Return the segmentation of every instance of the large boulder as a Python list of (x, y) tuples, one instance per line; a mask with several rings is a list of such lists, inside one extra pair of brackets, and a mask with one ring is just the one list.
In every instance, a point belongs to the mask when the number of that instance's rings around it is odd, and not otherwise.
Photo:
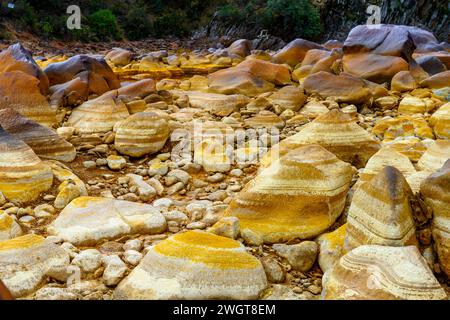
[(128, 50), (121, 48), (114, 48), (108, 52), (105, 56), (105, 60), (111, 63), (112, 65), (117, 66), (124, 66), (130, 63), (134, 57), (134, 53)]
[(349, 187), (354, 172), (351, 165), (340, 160), (334, 155), (318, 145), (309, 145), (292, 151), (260, 172), (257, 177), (248, 183), (245, 187), (230, 204), (225, 215), (239, 217), (242, 235), (249, 233), (262, 242), (274, 243), (292, 240), (296, 238), (307, 239), (319, 235), (331, 226), (342, 212)]
[(89, 90), (89, 94), (95, 94), (99, 95), (110, 90), (119, 88), (120, 84), (119, 80), (103, 58), (92, 57), (87, 55), (77, 55), (65, 61), (50, 64), (43, 70), (48, 77), (51, 86), (68, 82), (78, 77), (84, 82), (88, 84)]
[(48, 91), (49, 87), (49, 81), (46, 75), (34, 60), (31, 53), (26, 49), (19, 43), (17, 43), (0, 52), (0, 73), (5, 72), (20, 71), (25, 73), (37, 79), (37, 85), (39, 88), (41, 93), (45, 95)]
[(450, 158), (440, 169), (428, 177), (420, 186), (420, 192), (426, 203), (432, 208), (433, 212), (432, 233), (436, 246), (438, 257), (443, 271), (450, 277)]
[(50, 167), (43, 163), (28, 145), (8, 133), (0, 125), (0, 190), (7, 199), (13, 202), (25, 203), (33, 201), (39, 197), (41, 193), (50, 189), (53, 182), (53, 175)]
[(48, 126), (52, 126), (56, 121), (56, 110), (50, 106), (45, 96), (41, 92), (39, 88), (39, 80), (35, 77), (20, 71), (12, 71), (0, 73), (0, 109), (11, 108), (15, 110), (24, 116), (41, 124)]
[(248, 253), (242, 244), (234, 240), (201, 231), (190, 231), (183, 233), (179, 233), (165, 240), (150, 248), (147, 254), (141, 262), (119, 285), (114, 292), (114, 298), (120, 300), (128, 299), (159, 300), (185, 299), (189, 300), (226, 299), (257, 299), (267, 285), (267, 279), (262, 265), (259, 260)]
[(354, 249), (341, 258), (337, 264), (324, 275), (322, 297), (327, 300), (445, 300), (447, 296), (444, 290), (434, 276), (427, 263), (415, 246), (401, 247), (394, 247), (375, 245), (364, 245)]
[(323, 46), (307, 40), (301, 39), (295, 39), (289, 43), (283, 48), (278, 52), (274, 54), (272, 60), (277, 63), (285, 63), (293, 67), (302, 62), (307, 52), (312, 49), (316, 49), (327, 50)]
[(70, 162), (74, 160), (76, 156), (76, 151), (73, 145), (60, 137), (55, 131), (36, 122), (26, 118), (13, 109), (6, 109), (0, 110), (0, 124), (5, 130), (16, 138), (25, 142), (39, 157), (47, 159), (52, 159), (66, 162)]
[(119, 200), (109, 198), (89, 197), (79, 197), (74, 200), (67, 206), (64, 209), (48, 228), (49, 233), (57, 236), (75, 245), (93, 245), (102, 240), (112, 239), (129, 234), (136, 233), (156, 234), (166, 231), (166, 220), (159, 210), (150, 205)]
[(450, 137), (450, 102), (449, 102), (439, 108), (431, 117), (429, 121), (430, 124), (433, 128), (436, 137), (444, 139), (449, 139)]
[(328, 98), (332, 98), (338, 102), (355, 103), (363, 103), (369, 100), (371, 96), (371, 92), (364, 81), (353, 76), (345, 74), (337, 75), (327, 72), (322, 71), (308, 76), (304, 81), (303, 86), (307, 94), (315, 94), (325, 99)]

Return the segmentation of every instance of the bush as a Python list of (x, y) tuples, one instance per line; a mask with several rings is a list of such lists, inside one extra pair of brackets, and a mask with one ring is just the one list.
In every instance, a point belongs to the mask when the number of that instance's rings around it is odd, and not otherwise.
[(179, 37), (186, 36), (189, 32), (189, 24), (187, 15), (184, 11), (180, 10), (169, 10), (160, 15), (154, 18), (153, 23), (153, 30), (152, 34), (156, 37), (160, 37), (170, 35), (178, 36)]
[(145, 12), (146, 11), (139, 8), (132, 8), (126, 16), (125, 20), (123, 24), (123, 28), (125, 32), (126, 37), (130, 40), (139, 40), (149, 36), (152, 31), (152, 24)]
[(90, 15), (89, 20), (89, 28), (94, 32), (93, 37), (94, 40), (104, 41), (107, 40), (119, 40), (123, 38), (121, 31), (118, 26), (116, 18), (112, 12), (108, 9), (102, 9), (97, 11)]

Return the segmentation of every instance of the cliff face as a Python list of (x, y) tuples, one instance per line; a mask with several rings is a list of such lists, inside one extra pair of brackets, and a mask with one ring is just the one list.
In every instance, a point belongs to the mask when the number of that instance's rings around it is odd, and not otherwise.
[(381, 9), (381, 23), (416, 26), (431, 31), (441, 41), (445, 41), (449, 42), (449, 25), (450, 5), (448, 0), (373, 0), (369, 1), (363, 0), (316, 0), (315, 2), (321, 9), (322, 20), (326, 29), (324, 36), (324, 40), (332, 39), (345, 40), (348, 33), (354, 26), (361, 24), (365, 24), (370, 14), (366, 13), (368, 5), (378, 5)]

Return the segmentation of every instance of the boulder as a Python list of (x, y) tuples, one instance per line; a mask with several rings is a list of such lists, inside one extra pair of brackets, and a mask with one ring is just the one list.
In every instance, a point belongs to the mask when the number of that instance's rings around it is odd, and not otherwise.
[(281, 64), (285, 63), (293, 67), (302, 62), (307, 52), (312, 49), (316, 49), (325, 50), (325, 48), (320, 45), (310, 41), (302, 39), (295, 39), (289, 43), (283, 48), (275, 54), (273, 56), (272, 60), (276, 63), (281, 63)]
[(328, 300), (445, 300), (447, 296), (444, 290), (434, 276), (427, 263), (415, 246), (401, 247), (394, 247), (375, 245), (363, 245), (351, 251), (341, 258), (337, 264), (324, 275), (323, 284), (322, 298)]
[(344, 249), (343, 249), (346, 233), (347, 223), (337, 229), (331, 232), (320, 235), (315, 241), (319, 243), (319, 248), (318, 263), (322, 271), (325, 272), (332, 268), (339, 260), (344, 253)]
[(402, 137), (417, 137), (421, 139), (434, 139), (433, 131), (430, 127), (425, 119), (420, 115), (404, 115), (402, 116), (398, 116), (394, 118), (388, 117), (380, 120), (376, 122), (372, 130), (372, 133), (384, 141), (391, 141), (397, 138)]
[(76, 156), (76, 151), (73, 145), (61, 138), (55, 131), (36, 122), (26, 118), (13, 109), (8, 108), (6, 109), (0, 110), (0, 124), (3, 129), (16, 138), (24, 142), (40, 157), (46, 159), (52, 159), (66, 162), (70, 162), (74, 160)]
[(132, 60), (134, 56), (133, 52), (130, 51), (122, 48), (113, 48), (112, 50), (108, 52), (105, 56), (105, 60), (111, 63), (112, 65), (117, 66), (124, 66), (130, 63)]
[(420, 82), (420, 86), (435, 89), (439, 89), (443, 88), (450, 87), (450, 70), (449, 70), (430, 76), (431, 77), (425, 79)]
[(276, 106), (280, 106), (282, 110), (290, 110), (297, 111), (304, 105), (306, 101), (306, 97), (302, 89), (294, 86), (288, 85), (290, 86), (285, 86), (276, 92), (270, 95), (268, 99), (272, 105)]
[(183, 233), (179, 233), (151, 247), (146, 255), (140, 263), (118, 286), (114, 292), (114, 299), (122, 300), (126, 299), (161, 300), (186, 299), (190, 300), (225, 299), (257, 299), (267, 285), (267, 279), (263, 268), (259, 260), (247, 253), (244, 246), (235, 240), (200, 231), (189, 231)]
[(430, 117), (429, 122), (432, 127), (435, 134), (437, 138), (446, 139), (450, 139), (450, 101), (442, 106)]
[(50, 189), (53, 182), (53, 175), (50, 167), (43, 163), (28, 145), (8, 133), (0, 126), (0, 190), (7, 199), (14, 202), (25, 203), (33, 201), (39, 197), (41, 193)]
[(79, 197), (74, 200), (67, 206), (64, 209), (48, 228), (48, 232), (61, 238), (75, 245), (94, 245), (100, 241), (117, 238), (129, 234), (136, 233), (157, 234), (166, 231), (166, 220), (159, 210), (150, 205), (108, 198), (88, 197)]
[(147, 154), (152, 154), (161, 150), (164, 146), (169, 136), (170, 132), (168, 122), (153, 112), (141, 112), (132, 115), (120, 123), (117, 128), (115, 136), (115, 147), (120, 153), (134, 157), (140, 157)]
[(437, 139), (433, 142), (419, 160), (417, 166), (420, 170), (424, 170), (432, 172), (439, 170), (450, 157), (450, 140)]
[(9, 215), (1, 211), (0, 212), (0, 241), (8, 240), (14, 238), (21, 236), (23, 232), (19, 224)]
[(417, 86), (416, 80), (414, 78), (409, 71), (401, 71), (394, 75), (394, 76), (391, 81), (391, 90), (401, 92), (414, 90)]
[(274, 243), (288, 241), (296, 238), (305, 239), (317, 236), (330, 227), (340, 215), (344, 207), (346, 195), (354, 172), (351, 165), (340, 160), (334, 155), (318, 145), (311, 145), (296, 149), (282, 157), (260, 172), (255, 179), (251, 180), (230, 204), (226, 211), (225, 216), (235, 216), (239, 218), (242, 235), (247, 228), (267, 243)]

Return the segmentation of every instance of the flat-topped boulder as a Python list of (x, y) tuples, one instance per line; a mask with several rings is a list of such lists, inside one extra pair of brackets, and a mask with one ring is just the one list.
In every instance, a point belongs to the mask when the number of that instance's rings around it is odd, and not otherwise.
[(171, 237), (150, 248), (147, 254), (141, 262), (118, 286), (114, 292), (114, 298), (118, 300), (132, 299), (161, 300), (177, 300), (232, 299), (236, 300), (249, 299), (257, 299), (267, 285), (267, 279), (262, 265), (259, 260), (248, 253), (243, 245), (234, 240), (201, 231), (188, 231)]
[(101, 240), (112, 239), (128, 234), (137, 233), (157, 234), (166, 231), (166, 221), (163, 215), (159, 211), (151, 205), (107, 198), (93, 197), (79, 197), (66, 206), (55, 221), (48, 228), (48, 232), (76, 245), (94, 245)]
[(23, 116), (13, 109), (9, 108), (0, 110), (0, 125), (10, 134), (26, 143), (39, 157), (46, 159), (52, 159), (66, 162), (70, 162), (74, 160), (76, 156), (76, 151), (73, 145), (63, 139), (53, 130)]
[(257, 177), (248, 183), (227, 208), (226, 215), (239, 217), (242, 234), (246, 233), (246, 229), (266, 243), (274, 243), (288, 241), (295, 238), (306, 239), (319, 235), (331, 226), (339, 216), (343, 210), (348, 189), (354, 172), (351, 165), (340, 160), (333, 154), (318, 145), (310, 145), (293, 150), (260, 172)]
[(397, 247), (374, 245), (365, 245), (354, 249), (341, 258), (333, 268), (324, 275), (323, 284), (322, 298), (328, 300), (445, 300), (448, 296), (434, 276), (427, 263), (415, 246)]

